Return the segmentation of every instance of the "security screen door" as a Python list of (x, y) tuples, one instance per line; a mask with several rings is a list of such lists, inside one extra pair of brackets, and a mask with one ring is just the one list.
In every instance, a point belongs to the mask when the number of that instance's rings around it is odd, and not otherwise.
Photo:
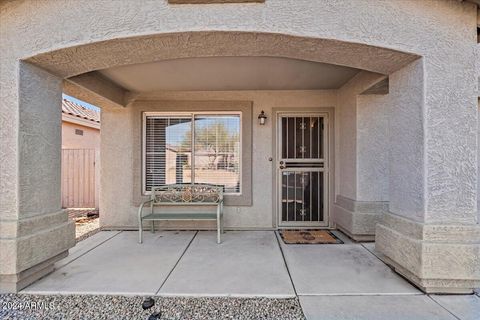
[(319, 227), (328, 225), (327, 193), (328, 189), (327, 133), (327, 114), (278, 114), (277, 159), (279, 191), (279, 199), (278, 214), (280, 227)]

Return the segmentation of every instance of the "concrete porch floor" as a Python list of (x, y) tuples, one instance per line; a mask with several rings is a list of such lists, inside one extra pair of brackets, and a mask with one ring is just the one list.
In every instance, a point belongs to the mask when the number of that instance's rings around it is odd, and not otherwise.
[(480, 312), (480, 299), (477, 295), (465, 296), (447, 296), (425, 295), (399, 276), (375, 256), (372, 243), (353, 243), (341, 233), (335, 231), (336, 235), (344, 241), (344, 245), (286, 245), (274, 231), (232, 231), (225, 234), (221, 245), (217, 245), (214, 232), (204, 231), (162, 231), (154, 233), (146, 232), (143, 244), (137, 244), (137, 232), (103, 231), (79, 243), (70, 250), (70, 255), (56, 264), (54, 272), (26, 288), (20, 293), (31, 294), (112, 294), (116, 295), (199, 296), (268, 297), (285, 298), (298, 296), (305, 315), (309, 319), (366, 319), (477, 319)]

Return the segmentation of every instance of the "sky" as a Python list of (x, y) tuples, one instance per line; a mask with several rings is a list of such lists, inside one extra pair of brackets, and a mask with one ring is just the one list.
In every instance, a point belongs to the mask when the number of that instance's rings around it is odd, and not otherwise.
[(85, 107), (85, 108), (97, 111), (101, 111), (99, 110), (101, 109), (95, 106), (78, 99), (75, 98), (67, 95), (65, 94), (62, 95), (63, 98), (78, 104)]

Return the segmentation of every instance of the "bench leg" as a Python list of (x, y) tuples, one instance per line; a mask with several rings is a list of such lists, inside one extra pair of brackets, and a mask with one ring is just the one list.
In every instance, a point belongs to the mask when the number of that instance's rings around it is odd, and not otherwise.
[(221, 219), (220, 210), (220, 206), (218, 206), (217, 209), (217, 244), (220, 244), (221, 242)]
[(224, 217), (222, 213), (221, 218), (221, 233), (223, 234), (225, 233), (224, 226)]
[(155, 227), (154, 220), (150, 220), (152, 221), (151, 228), (151, 232), (154, 233), (155, 231)]
[(220, 211), (221, 209), (220, 213), (221, 217), (221, 222), (222, 234), (225, 233), (224, 228), (224, 217), (223, 204), (223, 200), (221, 203)]
[(223, 228), (223, 219), (221, 215), (220, 217), (220, 228), (219, 226), (220, 230), (220, 234), (223, 234), (224, 233)]
[(143, 227), (141, 221), (139, 224), (139, 243), (141, 244), (143, 241)]

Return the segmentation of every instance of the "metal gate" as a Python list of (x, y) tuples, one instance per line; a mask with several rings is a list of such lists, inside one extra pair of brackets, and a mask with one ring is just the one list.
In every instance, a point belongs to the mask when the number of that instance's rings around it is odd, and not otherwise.
[(327, 123), (327, 114), (278, 114), (277, 152), (278, 180), (279, 187), (278, 194), (279, 203), (278, 207), (279, 227), (319, 227), (328, 225), (327, 195), (328, 191), (328, 181), (327, 144), (328, 140)]
[(98, 177), (96, 165), (96, 151), (93, 149), (62, 149), (62, 207), (67, 208), (98, 208)]

